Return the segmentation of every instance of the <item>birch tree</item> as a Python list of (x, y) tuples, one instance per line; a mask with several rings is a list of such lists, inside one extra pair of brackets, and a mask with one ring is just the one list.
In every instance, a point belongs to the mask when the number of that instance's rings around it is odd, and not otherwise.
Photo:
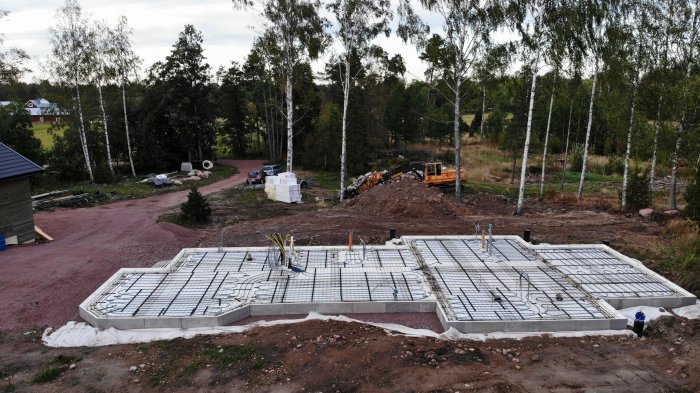
[(629, 20), (632, 31), (629, 32), (630, 38), (630, 43), (635, 47), (632, 51), (632, 87), (630, 117), (629, 125), (627, 135), (626, 148), (624, 160), (623, 182), (621, 194), (621, 210), (624, 212), (627, 208), (627, 195), (629, 179), (630, 162), (630, 158), (632, 146), (632, 137), (634, 129), (635, 119), (635, 113), (637, 101), (637, 93), (639, 85), (640, 74), (643, 70), (642, 59), (646, 52), (644, 46), (646, 38), (645, 33), (646, 20), (644, 10), (642, 8), (645, 4), (635, 3), (634, 17)]
[(583, 195), (592, 125), (594, 107), (600, 62), (606, 46), (606, 37), (607, 29), (611, 19), (615, 18), (618, 4), (617, 0), (591, 0), (593, 1), (582, 2), (578, 7), (579, 12), (578, 15), (582, 18), (580, 34), (580, 39), (587, 52), (594, 62), (593, 75), (585, 139), (584, 144), (582, 166), (577, 195), (577, 199), (581, 199)]
[(129, 27), (127, 18), (121, 15), (115, 29), (110, 31), (112, 45), (115, 75), (121, 90), (122, 96), (122, 104), (124, 119), (125, 134), (127, 145), (127, 152), (131, 170), (132, 176), (136, 176), (132, 153), (131, 140), (129, 129), (129, 121), (127, 111), (127, 107), (126, 88), (132, 78), (136, 78), (138, 69), (141, 63), (141, 59), (135, 54), (132, 48), (131, 37), (134, 31)]
[(255, 10), (268, 20), (266, 32), (279, 47), (284, 67), (285, 79), (286, 112), (287, 132), (287, 147), (286, 170), (289, 172), (293, 171), (294, 114), (293, 85), (294, 69), (301, 62), (307, 59), (316, 59), (327, 44), (328, 36), (325, 31), (328, 23), (326, 19), (320, 16), (319, 12), (321, 4), (319, 0), (232, 0), (234, 7)]
[(103, 86), (109, 82), (113, 75), (112, 62), (113, 51), (112, 48), (112, 35), (109, 29), (105, 23), (101, 21), (97, 21), (92, 24), (88, 44), (92, 53), (92, 64), (88, 65), (91, 67), (90, 77), (98, 92), (98, 102), (102, 119), (102, 123), (105, 139), (106, 152), (108, 167), (113, 177), (114, 175), (113, 161), (112, 159), (107, 116), (105, 109), (105, 101), (103, 93)]
[(557, 76), (557, 72), (555, 72), (554, 79), (552, 85), (552, 90), (550, 95), (549, 108), (548, 113), (546, 130), (545, 139), (543, 150), (541, 174), (540, 189), (539, 200), (543, 201), (546, 170), (547, 151), (548, 147), (550, 131), (552, 114), (555, 95), (556, 82)]
[[(455, 150), (455, 165), (456, 171), (455, 196), (457, 201), (461, 201), (461, 142), (460, 123), (462, 111), (462, 101), (465, 95), (464, 83), (467, 77), (473, 72), (490, 34), (492, 27), (500, 23), (501, 14), (496, 2), (488, 0), (420, 0), (421, 6), (430, 12), (438, 15), (442, 21), (444, 34), (444, 44), (439, 63), (436, 68), (441, 75), (443, 84), (447, 87), (452, 96), (444, 95), (445, 99), (453, 105), (453, 122)], [(406, 41), (414, 41), (419, 48), (425, 48), (429, 29), (412, 8), (411, 0), (401, 0), (399, 7), (400, 24), (398, 34)]]
[(78, 121), (77, 128), (87, 171), (91, 182), (94, 182), (93, 170), (87, 142), (84, 117), (80, 91), (80, 85), (85, 82), (89, 72), (89, 65), (92, 61), (90, 57), (91, 53), (87, 44), (90, 40), (89, 33), (89, 20), (83, 13), (77, 0), (66, 0), (64, 6), (58, 9), (56, 16), (58, 20), (56, 26), (49, 29), (52, 51), (49, 63), (50, 71), (60, 82), (71, 86), (75, 110), (78, 115)]
[(328, 5), (328, 9), (333, 13), (337, 23), (335, 35), (342, 48), (342, 52), (339, 56), (339, 73), (343, 94), (341, 148), (340, 193), (340, 200), (344, 199), (345, 180), (347, 173), (346, 151), (347, 113), (351, 87), (360, 69), (356, 70), (351, 70), (351, 61), (353, 57), (360, 62), (366, 59), (373, 48), (372, 42), (379, 34), (383, 33), (388, 37), (390, 33), (389, 23), (392, 17), (389, 0), (335, 0)]
[[(559, 41), (555, 36), (562, 33), (555, 22), (562, 17), (558, 12), (561, 6), (558, 1), (537, 0), (531, 3), (526, 2), (516, 15), (521, 17), (515, 21), (516, 29), (521, 33), (527, 53), (531, 53), (529, 69), (532, 73), (525, 137), (521, 167), (519, 190), (516, 214), (520, 214), (523, 212), (525, 196), (525, 188), (528, 158), (532, 129), (536, 88), (539, 71), (543, 60), (558, 64), (558, 59), (553, 55), (558, 52)], [(543, 165), (541, 193), (543, 193), (544, 171), (544, 160), (546, 156), (546, 146), (548, 142), (549, 128), (548, 122)], [(553, 100), (550, 104), (550, 115)], [(555, 98), (552, 93), (551, 99)]]
[(654, 134), (652, 150), (652, 157), (650, 166), (649, 183), (650, 206), (653, 206), (653, 193), (655, 181), (659, 135), (663, 123), (662, 116), (662, 109), (666, 90), (669, 66), (668, 60), (669, 44), (671, 32), (670, 1), (659, 1), (655, 7), (650, 7), (651, 15), (651, 19), (658, 22), (651, 26), (651, 30), (656, 33), (652, 38), (657, 42), (664, 42), (661, 46), (657, 45), (651, 46), (652, 51), (654, 54), (654, 66), (661, 75), (660, 85), (657, 103), (657, 109), (654, 121)]
[(677, 44), (677, 54), (680, 66), (684, 67), (685, 71), (684, 79), (681, 82), (681, 114), (677, 132), (676, 141), (673, 157), (670, 193), (670, 210), (677, 210), (677, 179), (681, 145), (684, 132), (687, 126), (688, 106), (688, 86), (690, 82), (691, 71), (695, 61), (695, 54), (699, 24), (699, 18), (698, 9), (700, 0), (693, 1), (684, 1), (683, 7), (679, 10), (683, 18), (680, 38)]

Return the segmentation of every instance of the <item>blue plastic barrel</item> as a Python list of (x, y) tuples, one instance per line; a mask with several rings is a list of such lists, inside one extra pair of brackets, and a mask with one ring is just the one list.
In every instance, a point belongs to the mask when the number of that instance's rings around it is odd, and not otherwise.
[(2, 234), (0, 234), (0, 251), (2, 251), (6, 250), (6, 240), (4, 235)]

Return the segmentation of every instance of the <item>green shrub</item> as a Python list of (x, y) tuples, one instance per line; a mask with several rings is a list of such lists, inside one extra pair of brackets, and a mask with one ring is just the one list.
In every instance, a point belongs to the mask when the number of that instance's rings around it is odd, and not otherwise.
[(650, 206), (652, 199), (652, 194), (649, 188), (649, 175), (645, 172), (636, 167), (631, 169), (628, 180), (626, 199), (627, 208), (633, 210), (638, 210)]
[(583, 162), (583, 146), (579, 144), (575, 144), (570, 151), (569, 166), (568, 171), (576, 172), (580, 172), (582, 170)]
[(59, 367), (55, 366), (49, 366), (42, 369), (36, 374), (32, 377), (31, 382), (35, 384), (38, 384), (50, 382), (56, 379), (63, 373), (63, 369)]
[(453, 150), (447, 149), (449, 150), (444, 150), (439, 153), (435, 159), (439, 160), (448, 165), (454, 165), (455, 161), (455, 151)]
[(101, 184), (113, 184), (117, 182), (116, 178), (109, 169), (110, 168), (106, 165), (98, 165), (94, 168), (93, 173), (94, 178), (96, 183)]
[(189, 221), (189, 222), (200, 223), (208, 221), (211, 215), (211, 209), (208, 200), (198, 191), (196, 187), (193, 187), (188, 195), (187, 201), (181, 205), (181, 210), (183, 219)]
[(604, 168), (604, 175), (623, 174), (624, 172), (624, 158), (617, 156), (610, 156), (608, 162)]
[(686, 212), (686, 216), (691, 220), (695, 222), (700, 224), (700, 166), (696, 170), (694, 179), (690, 183), (686, 192), (685, 196), (687, 203)]

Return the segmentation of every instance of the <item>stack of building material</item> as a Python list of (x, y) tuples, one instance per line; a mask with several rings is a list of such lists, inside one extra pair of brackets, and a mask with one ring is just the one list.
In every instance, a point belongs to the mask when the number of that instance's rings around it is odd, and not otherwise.
[(297, 183), (297, 179), (294, 173), (288, 172), (278, 174), (277, 176), (266, 176), (265, 181), (265, 193), (269, 199), (290, 203), (301, 202), (301, 194), (300, 187)]

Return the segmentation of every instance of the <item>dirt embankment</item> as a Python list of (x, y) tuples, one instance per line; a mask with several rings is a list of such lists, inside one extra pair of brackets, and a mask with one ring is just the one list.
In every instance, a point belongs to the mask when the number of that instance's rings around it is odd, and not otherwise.
[[(0, 344), (3, 356), (0, 360), (0, 387), (8, 391), (115, 392), (167, 391), (172, 392), (206, 391), (211, 392), (243, 391), (248, 392), (463, 392), (467, 391), (490, 392), (697, 392), (700, 388), (700, 346), (698, 324), (682, 318), (664, 318), (655, 324), (652, 334), (644, 340), (630, 337), (530, 338), (521, 340), (465, 341), (448, 342), (433, 339), (389, 335), (381, 329), (356, 323), (311, 321), (290, 325), (255, 329), (246, 333), (96, 348), (48, 349), (41, 346), (36, 333), (6, 337)], [(42, 368), (57, 367), (60, 373), (55, 380), (39, 384), (29, 382)]]

